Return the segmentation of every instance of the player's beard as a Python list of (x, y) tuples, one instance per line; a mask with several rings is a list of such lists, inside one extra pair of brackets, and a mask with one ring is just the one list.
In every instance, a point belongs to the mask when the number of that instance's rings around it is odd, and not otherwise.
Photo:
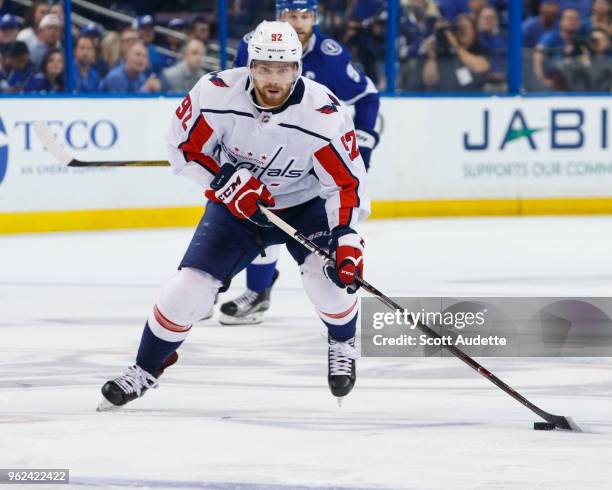
[(292, 86), (283, 86), (279, 84), (266, 84), (259, 87), (256, 83), (255, 89), (262, 106), (273, 108), (280, 106), (286, 101)]

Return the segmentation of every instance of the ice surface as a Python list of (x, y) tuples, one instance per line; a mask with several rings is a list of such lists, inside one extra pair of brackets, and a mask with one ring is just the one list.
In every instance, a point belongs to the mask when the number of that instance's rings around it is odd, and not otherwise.
[[(612, 477), (612, 359), (482, 359), (483, 364), (545, 410), (574, 417), (587, 433), (532, 431), (536, 416), (455, 359), (360, 359), (357, 386), (340, 409), (326, 387), (326, 344), (321, 327), (301, 289), (299, 275), (286, 252), (280, 262), (281, 275), (264, 325), (222, 328), (213, 319), (195, 327), (180, 353), (180, 362), (163, 376), (161, 386), (119, 412), (95, 413), (101, 384), (131, 364), (142, 327), (162, 281), (173, 272), (191, 235), (191, 229), (9, 236), (0, 237), (0, 468), (71, 468), (71, 487), (227, 489), (402, 488), (411, 489), (608, 488)], [(362, 227), (367, 243), (366, 269), (369, 282), (390, 295), (475, 296), (487, 295), (612, 296), (612, 218), (497, 218), (376, 221)], [(243, 280), (239, 278), (224, 300), (242, 291)]]

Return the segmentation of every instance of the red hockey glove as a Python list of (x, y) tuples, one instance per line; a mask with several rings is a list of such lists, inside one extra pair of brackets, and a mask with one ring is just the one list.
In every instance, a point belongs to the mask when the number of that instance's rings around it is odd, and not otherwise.
[(275, 202), (274, 198), (264, 184), (253, 176), (247, 169), (236, 170), (232, 164), (224, 164), (211, 183), (211, 189), (205, 191), (205, 196), (211, 201), (225, 204), (231, 213), (241, 219), (247, 219), (260, 226), (273, 226), (258, 208), (258, 203), (268, 206), (273, 206)]
[(340, 288), (346, 288), (349, 294), (355, 293), (360, 286), (356, 280), (356, 276), (363, 277), (363, 254), (364, 243), (361, 238), (354, 230), (347, 226), (338, 226), (332, 230), (330, 242), (330, 253), (335, 259), (335, 263), (330, 263), (325, 266), (325, 272), (328, 278)]

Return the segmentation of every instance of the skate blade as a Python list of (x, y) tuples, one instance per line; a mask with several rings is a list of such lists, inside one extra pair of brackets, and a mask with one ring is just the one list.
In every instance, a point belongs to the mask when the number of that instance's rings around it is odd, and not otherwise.
[(251, 314), (239, 317), (231, 316), (222, 313), (219, 318), (219, 322), (223, 325), (231, 326), (234, 325), (248, 325), (259, 324), (263, 322), (264, 312), (257, 312)]
[(117, 410), (122, 407), (113, 404), (108, 401), (108, 400), (104, 399), (103, 398), (97, 407), (95, 411), (100, 412)]

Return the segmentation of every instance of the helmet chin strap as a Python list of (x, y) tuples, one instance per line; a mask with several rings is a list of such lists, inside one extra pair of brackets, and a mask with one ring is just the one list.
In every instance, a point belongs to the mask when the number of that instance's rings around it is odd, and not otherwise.
[[(300, 77), (302, 73), (302, 66), (299, 62), (298, 71), (294, 80), (291, 86), (291, 88), (286, 98), (279, 104), (273, 107), (267, 107), (257, 104), (255, 97), (249, 97), (252, 104), (257, 108), (264, 111), (270, 111), (282, 106), (291, 96), (295, 88), (296, 84)], [(252, 60), (249, 66), (249, 88), (255, 91), (257, 90), (254, 82), (254, 78), (251, 69), (251, 65), (253, 62)]]

